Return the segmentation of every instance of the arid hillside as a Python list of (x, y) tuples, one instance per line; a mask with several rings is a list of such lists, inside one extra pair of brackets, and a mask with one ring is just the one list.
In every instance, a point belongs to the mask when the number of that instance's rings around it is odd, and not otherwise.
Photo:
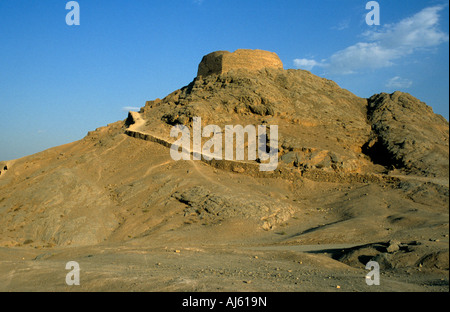
[[(68, 286), (54, 274), (64, 274), (64, 262), (75, 260), (85, 267), (85, 278), (80, 290), (183, 290), (316, 291), (329, 290), (364, 291), (394, 290), (415, 291), (448, 291), (449, 177), (449, 123), (424, 103), (410, 95), (399, 91), (392, 94), (380, 93), (366, 99), (358, 97), (329, 80), (302, 70), (284, 69), (276, 54), (257, 50), (238, 50), (238, 54), (220, 52), (204, 57), (194, 81), (162, 98), (149, 101), (137, 112), (131, 112), (122, 120), (90, 132), (81, 140), (19, 159), (0, 162), (0, 290), (66, 290)], [(261, 172), (261, 160), (195, 159), (174, 161), (170, 153), (170, 146), (177, 138), (170, 135), (173, 126), (185, 125), (192, 135), (194, 117), (200, 117), (202, 129), (214, 124), (223, 129), (228, 125), (278, 126), (277, 168), (273, 171)], [(379, 262), (384, 274), (382, 287), (371, 288), (364, 283), (365, 265), (371, 258)], [(150, 279), (142, 277), (147, 268), (153, 272)], [(268, 132), (266, 151), (270, 148), (271, 136)], [(204, 136), (201, 140), (201, 146), (209, 139)]]

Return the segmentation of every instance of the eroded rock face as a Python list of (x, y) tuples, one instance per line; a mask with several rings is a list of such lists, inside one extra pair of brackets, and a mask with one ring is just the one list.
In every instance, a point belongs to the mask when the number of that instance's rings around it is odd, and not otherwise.
[(368, 118), (376, 137), (369, 144), (369, 153), (373, 161), (388, 165), (392, 165), (398, 168), (402, 168), (415, 173), (433, 177), (437, 176), (448, 177), (449, 171), (448, 160), (449, 138), (449, 125), (445, 118), (434, 113), (429, 106), (409, 94), (397, 91), (391, 94), (384, 93), (373, 95), (368, 101)]
[(265, 68), (274, 68), (283, 69), (283, 65), (277, 54), (275, 53), (262, 50), (239, 49), (232, 53), (225, 51), (219, 51), (213, 52), (204, 56), (198, 68), (198, 76), (207, 76), (213, 74), (222, 74), (234, 69), (259, 70)]

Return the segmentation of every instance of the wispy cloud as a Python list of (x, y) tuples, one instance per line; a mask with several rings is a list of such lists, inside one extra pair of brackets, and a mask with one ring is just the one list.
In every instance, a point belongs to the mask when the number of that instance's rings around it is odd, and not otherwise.
[(418, 13), (395, 24), (388, 24), (380, 31), (370, 31), (363, 34), (370, 40), (375, 41), (382, 47), (386, 49), (393, 49), (398, 50), (403, 53), (410, 53), (419, 48), (426, 48), (438, 45), (449, 40), (448, 34), (444, 33), (438, 29), (439, 23), (439, 12), (445, 7), (441, 6), (436, 6), (423, 9)]
[(312, 59), (307, 59), (304, 58), (300, 59), (294, 59), (293, 64), (294, 62), (294, 66), (301, 69), (310, 70), (315, 67), (318, 66), (322, 66), (323, 64), (316, 61)]
[(125, 111), (139, 111), (140, 109), (140, 107), (124, 106), (126, 107), (122, 107), (122, 110)]
[(400, 76), (395, 76), (387, 81), (386, 86), (387, 88), (392, 89), (405, 89), (411, 87), (413, 83), (411, 80), (399, 77)]
[(350, 24), (350, 20), (347, 19), (347, 20), (342, 21), (335, 26), (331, 27), (331, 29), (341, 31), (346, 29), (349, 28)]
[(320, 63), (313, 60), (308, 60), (313, 67), (321, 64), (328, 73), (339, 74), (349, 74), (358, 72), (369, 69), (375, 69), (387, 67), (394, 65), (396, 60), (413, 53), (419, 50), (436, 47), (440, 44), (449, 40), (449, 35), (439, 30), (439, 25), (440, 11), (445, 7), (441, 6), (435, 6), (426, 8), (412, 16), (404, 19), (397, 23), (384, 25), (380, 30), (374, 31), (367, 31), (362, 35), (366, 40), (350, 46), (331, 55), (329, 59), (324, 63)]

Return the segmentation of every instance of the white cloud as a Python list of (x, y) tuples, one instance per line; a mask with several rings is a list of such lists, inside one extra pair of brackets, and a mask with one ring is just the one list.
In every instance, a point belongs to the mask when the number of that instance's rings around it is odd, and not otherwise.
[(324, 65), (312, 59), (307, 59), (303, 58), (301, 59), (294, 59), (294, 66), (301, 69), (310, 70), (315, 67), (317, 66), (321, 66)]
[(307, 60), (312, 68), (319, 64), (325, 68), (328, 73), (339, 74), (348, 74), (355, 73), (362, 70), (383, 68), (394, 65), (396, 60), (411, 54), (420, 49), (431, 48), (449, 40), (449, 35), (439, 30), (439, 12), (443, 9), (443, 5), (426, 8), (412, 16), (404, 19), (397, 23), (384, 25), (379, 31), (369, 31), (362, 34), (366, 38), (366, 42), (359, 42), (332, 54), (327, 63), (318, 63), (313, 60)]
[(121, 108), (123, 109), (121, 110), (126, 111), (139, 111), (140, 109), (140, 107), (136, 107), (126, 106)]
[(391, 24), (385, 25), (381, 31), (375, 31), (367, 32), (364, 34), (369, 40), (378, 42), (381, 47), (388, 49), (398, 49), (405, 53), (412, 53), (415, 49), (435, 46), (449, 40), (448, 34), (444, 33), (438, 29), (439, 23), (439, 12), (444, 8), (441, 6), (436, 6), (432, 7), (426, 8), (411, 17), (405, 19), (396, 24)]
[(399, 77), (400, 76), (396, 76), (388, 80), (387, 84), (386, 82), (386, 87), (390, 89), (405, 89), (411, 87), (413, 82), (411, 80)]
[(369, 43), (361, 42), (337, 52), (330, 57), (330, 62), (326, 66), (329, 71), (333, 73), (347, 74), (354, 73), (361, 69), (373, 69), (387, 67), (393, 65), (393, 60), (394, 60), (402, 55), (394, 49), (384, 49), (377, 43)]

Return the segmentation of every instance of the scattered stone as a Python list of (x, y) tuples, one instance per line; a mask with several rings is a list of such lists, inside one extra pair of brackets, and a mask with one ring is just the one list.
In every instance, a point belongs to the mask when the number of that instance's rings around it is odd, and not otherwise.
[(383, 270), (391, 269), (393, 268), (393, 264), (390, 259), (390, 254), (386, 253), (380, 253), (371, 259), (372, 261), (376, 261), (380, 265), (380, 269)]
[(389, 253), (393, 253), (398, 251), (399, 249), (400, 251), (400, 244), (402, 244), (398, 241), (396, 240), (393, 240), (389, 241), (389, 246), (387, 248), (387, 252)]

